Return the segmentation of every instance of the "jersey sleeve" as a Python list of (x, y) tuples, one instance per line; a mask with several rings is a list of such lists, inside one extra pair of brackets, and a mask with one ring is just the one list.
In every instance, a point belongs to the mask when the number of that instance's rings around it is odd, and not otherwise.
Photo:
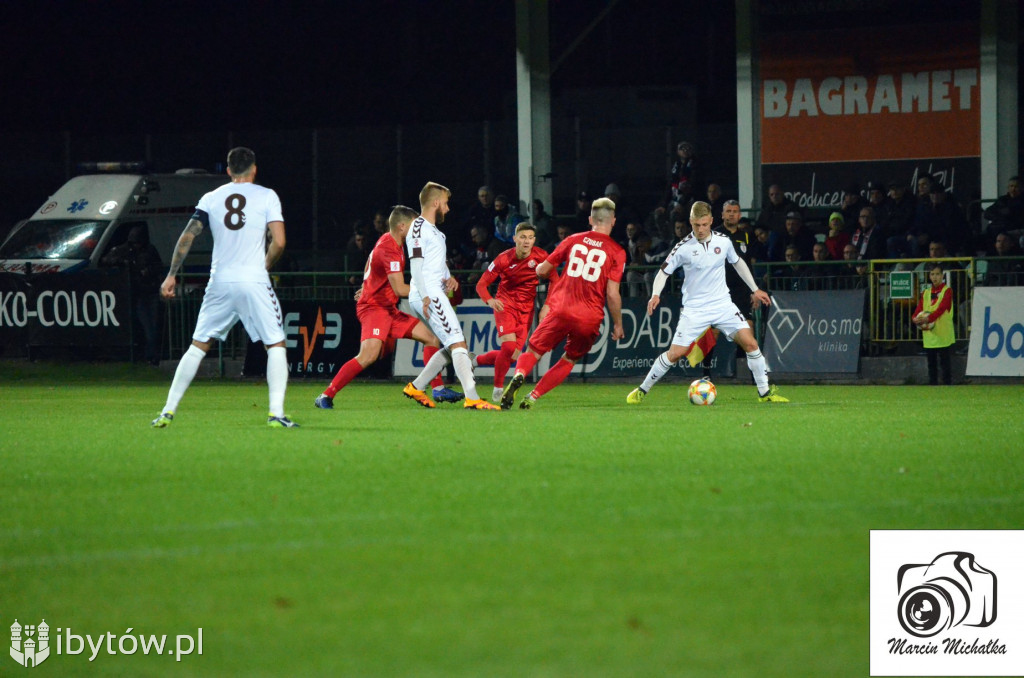
[(739, 257), (737, 253), (733, 242), (731, 238), (725, 238), (727, 244), (726, 253), (726, 259), (729, 264), (734, 264), (738, 261)]
[(504, 266), (499, 265), (503, 258), (500, 256), (493, 260), (488, 266), (476, 284), (476, 288), (479, 298), (485, 302), (489, 301), (492, 297), (488, 289), (491, 284), (498, 278), (500, 271)]
[(625, 250), (620, 247), (615, 247), (611, 253), (612, 265), (608, 272), (608, 278), (615, 282), (621, 282), (623, 277), (626, 257)]
[(279, 197), (273, 189), (268, 189), (267, 204), (267, 224), (277, 221), (284, 222), (281, 204)]
[(385, 274), (398, 273), (402, 272), (404, 267), (404, 257), (399, 246), (392, 240), (391, 244), (386, 244), (381, 250), (378, 256), (384, 269)]
[(565, 261), (569, 247), (568, 243), (568, 239), (564, 239), (561, 243), (558, 244), (553, 252), (544, 260), (557, 268), (562, 263)]
[(678, 268), (682, 261), (682, 253), (683, 249), (680, 245), (682, 244), (677, 244), (673, 249), (660, 268), (664, 273), (669, 274), (673, 273)]

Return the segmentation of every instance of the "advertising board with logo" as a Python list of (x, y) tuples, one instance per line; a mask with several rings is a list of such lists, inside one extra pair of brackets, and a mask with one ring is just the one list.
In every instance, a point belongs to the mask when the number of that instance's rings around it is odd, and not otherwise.
[(771, 369), (781, 372), (852, 373), (858, 372), (860, 343), (863, 329), (864, 290), (840, 290), (827, 292), (773, 292), (764, 342), (764, 353)]
[[(348, 301), (289, 301), (281, 304), (284, 312), (283, 325), (286, 336), (286, 347), (290, 378), (305, 377), (330, 380), (342, 365), (359, 352), (360, 336), (360, 326), (355, 310), (356, 302)], [(387, 355), (363, 372), (361, 376), (383, 378), (389, 376), (390, 360)], [(385, 346), (385, 350), (390, 350), (394, 347)]]
[(979, 287), (974, 290), (972, 308), (971, 331), (968, 350), (967, 375), (982, 376), (1024, 376), (1024, 288), (991, 288)]

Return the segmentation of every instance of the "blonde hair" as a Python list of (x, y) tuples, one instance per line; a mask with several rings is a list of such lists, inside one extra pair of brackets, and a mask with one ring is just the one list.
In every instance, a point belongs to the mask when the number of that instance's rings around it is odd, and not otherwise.
[(388, 220), (389, 229), (393, 231), (402, 223), (409, 223), (417, 218), (418, 213), (413, 209), (403, 205), (397, 205), (393, 207)]
[(437, 198), (439, 193), (444, 193), (447, 197), (451, 198), (451, 190), (435, 182), (428, 182), (420, 192), (419, 197), (421, 211), (430, 204), (433, 200)]
[(695, 201), (691, 208), (690, 215), (690, 221), (713, 215), (711, 207), (708, 203), (701, 201)]
[(515, 231), (516, 236), (521, 232), (527, 230), (533, 231), (536, 235), (536, 229), (535, 225), (529, 222), (521, 222), (516, 226)]
[(616, 205), (612, 200), (606, 197), (595, 199), (592, 204), (591, 215), (594, 220), (603, 222), (615, 216)]

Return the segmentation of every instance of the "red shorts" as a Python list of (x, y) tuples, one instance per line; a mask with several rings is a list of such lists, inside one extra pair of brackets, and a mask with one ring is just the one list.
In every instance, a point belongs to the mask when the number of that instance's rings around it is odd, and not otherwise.
[(543, 355), (553, 349), (562, 339), (566, 339), (565, 356), (570, 359), (577, 360), (588, 353), (599, 335), (601, 320), (594, 321), (582, 321), (578, 318), (560, 315), (553, 311), (548, 313), (535, 330), (530, 338), (530, 348), (539, 355)]
[(363, 305), (357, 305), (357, 316), (361, 324), (361, 331), (360, 342), (369, 339), (379, 339), (387, 345), (390, 339), (411, 338), (412, 331), (420, 321), (416, 318), (395, 308), (390, 309), (377, 306)]
[(522, 350), (526, 342), (527, 335), (533, 318), (533, 308), (524, 311), (505, 306), (505, 310), (500, 312), (494, 311), (495, 324), (498, 338), (508, 334), (515, 334), (518, 349)]

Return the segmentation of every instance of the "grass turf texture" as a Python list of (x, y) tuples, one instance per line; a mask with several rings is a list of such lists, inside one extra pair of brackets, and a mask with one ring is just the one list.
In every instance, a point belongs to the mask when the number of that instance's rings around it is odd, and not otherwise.
[(868, 529), (1019, 528), (1024, 518), (1024, 461), (1020, 455), (1022, 386), (898, 387), (783, 387), (791, 405), (757, 404), (753, 386), (721, 384), (715, 406), (700, 409), (686, 403), (686, 383), (664, 383), (635, 408), (623, 402), (632, 385), (566, 384), (545, 397), (531, 412), (468, 412), (448, 404), (430, 412), (401, 396), (401, 384), (354, 384), (337, 395), (334, 412), (311, 408), (322, 382), (291, 382), (287, 407), (302, 429), (267, 429), (265, 384), (196, 380), (168, 430), (150, 430), (170, 384), (168, 376), (125, 366), (109, 367), (0, 365), (3, 435), (0, 483), (0, 625), (46, 622), (79, 634), (193, 634), (203, 627), (203, 656), (126, 656), (53, 655), (39, 668), (65, 675), (652, 676), (862, 676), (868, 673)]

